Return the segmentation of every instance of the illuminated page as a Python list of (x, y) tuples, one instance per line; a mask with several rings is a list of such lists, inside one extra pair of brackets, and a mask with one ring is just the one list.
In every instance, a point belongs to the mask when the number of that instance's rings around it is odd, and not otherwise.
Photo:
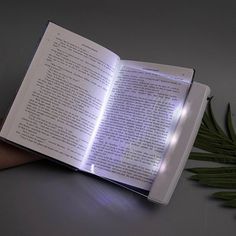
[(1, 132), (1, 136), (13, 142), (64, 162), (75, 167), (78, 167), (85, 152), (98, 119), (101, 109), (110, 87), (119, 61), (119, 57), (107, 49), (95, 43), (56, 25), (50, 22), (47, 28), (25, 77)]
[[(191, 79), (184, 79), (186, 73), (191, 71), (170, 67), (163, 70), (155, 65), (144, 63), (124, 62), (118, 75), (111, 93), (93, 144), (89, 154), (81, 167), (85, 170), (94, 174), (143, 189), (149, 190), (154, 179), (157, 173), (162, 159), (165, 154), (170, 140), (175, 128), (190, 85)], [(192, 71), (191, 76), (192, 79), (193, 69)]]

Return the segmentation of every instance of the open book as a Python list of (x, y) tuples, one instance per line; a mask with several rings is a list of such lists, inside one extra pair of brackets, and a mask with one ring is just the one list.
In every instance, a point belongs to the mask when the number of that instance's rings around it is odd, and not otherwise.
[[(7, 116), (0, 133), (1, 138), (59, 161), (80, 170), (132, 187), (137, 190), (144, 190), (149, 194), (158, 178), (163, 162), (168, 170), (175, 167), (166, 165), (168, 159), (174, 143), (181, 138), (176, 136), (176, 132), (182, 119), (184, 103), (189, 95), (193, 76), (193, 69), (143, 62), (121, 60), (118, 55), (91, 41), (50, 22), (47, 27), (11, 108)], [(204, 86), (203, 95), (198, 94), (197, 98), (201, 100), (200, 105), (196, 112), (201, 115), (194, 119), (199, 125), (202, 116), (208, 91)], [(166, 177), (177, 182), (179, 176), (173, 176), (173, 173), (181, 173), (184, 164), (183, 157), (173, 157), (175, 165), (183, 164)], [(182, 149), (189, 151), (194, 140), (198, 126), (189, 128), (191, 135), (187, 138), (192, 142), (182, 145)], [(154, 195), (151, 200), (165, 202), (169, 201), (157, 199)], [(185, 161), (188, 154), (182, 152)], [(190, 131), (193, 130), (194, 135)]]

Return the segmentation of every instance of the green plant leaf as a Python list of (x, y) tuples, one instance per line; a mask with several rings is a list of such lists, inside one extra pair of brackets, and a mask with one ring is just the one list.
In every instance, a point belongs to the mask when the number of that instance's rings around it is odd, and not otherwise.
[(210, 118), (207, 112), (205, 112), (203, 116), (203, 123), (206, 127), (207, 128), (210, 130), (214, 131), (212, 132), (216, 131), (216, 130), (210, 119)]
[(226, 179), (226, 178), (235, 179), (236, 181), (236, 172), (232, 172), (234, 173), (226, 173), (208, 174), (210, 173), (204, 174), (197, 174), (190, 177), (193, 180), (197, 180), (197, 181), (209, 179), (209, 180), (212, 179), (221, 179), (219, 178)]
[(236, 143), (236, 134), (233, 126), (232, 119), (230, 104), (228, 104), (228, 106), (226, 118), (226, 126), (229, 136), (234, 143)]
[(228, 139), (225, 139), (221, 137), (219, 137), (219, 135), (212, 133), (208, 132), (210, 131), (199, 130), (199, 131), (198, 135), (197, 140), (202, 139), (204, 139), (204, 141), (208, 141), (213, 143), (217, 143), (225, 145), (230, 145), (234, 147), (235, 149), (236, 145), (234, 142)]
[[(195, 141), (194, 146), (203, 150), (207, 152), (191, 152), (189, 158), (189, 159), (194, 160), (220, 163), (224, 165), (219, 167), (200, 167), (185, 169), (195, 174), (189, 178), (206, 187), (228, 189), (232, 190), (236, 190), (236, 134), (233, 126), (232, 119), (231, 109), (229, 104), (225, 117), (226, 129), (226, 134), (216, 121), (212, 108), (210, 99), (208, 106), (203, 117), (202, 123)], [(224, 201), (224, 206), (236, 208), (236, 191), (222, 191), (212, 194), (213, 197)]]
[(236, 156), (236, 150), (230, 149), (232, 150), (226, 149), (229, 147), (224, 145), (219, 145), (212, 143), (207, 142), (207, 141), (200, 138), (197, 138), (194, 144), (195, 148), (196, 147), (204, 150), (209, 152), (221, 154), (232, 156)]
[(208, 153), (204, 153), (192, 152), (189, 157), (189, 159), (194, 160), (205, 161), (209, 161), (221, 163), (230, 164), (236, 164), (236, 157), (234, 156), (230, 156), (223, 154)]
[(227, 138), (226, 134), (224, 132), (221, 128), (216, 121), (216, 120), (213, 113), (212, 109), (211, 100), (213, 99), (210, 99), (208, 104), (208, 108), (209, 116), (211, 120), (212, 124), (212, 126), (214, 126), (217, 133), (221, 135), (222, 137), (226, 137)]
[(228, 173), (232, 173), (236, 172), (236, 166), (234, 167), (213, 167), (215, 168), (211, 167), (203, 167), (193, 168), (185, 169), (188, 171), (193, 172), (191, 173), (202, 174), (211, 174)]
[(224, 204), (225, 207), (236, 208), (236, 199), (232, 199), (234, 200), (226, 201)]
[(215, 198), (225, 200), (231, 200), (236, 199), (236, 192), (234, 191), (222, 191), (220, 192), (215, 192), (212, 196)]
[(224, 178), (202, 178), (204, 179), (200, 179), (199, 182), (200, 184), (205, 185), (211, 187), (220, 188), (231, 189), (235, 189), (236, 187), (236, 179)]

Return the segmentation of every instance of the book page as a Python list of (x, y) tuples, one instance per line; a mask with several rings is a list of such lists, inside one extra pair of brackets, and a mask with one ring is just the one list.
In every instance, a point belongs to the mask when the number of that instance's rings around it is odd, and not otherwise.
[[(162, 159), (166, 151), (181, 113), (182, 108), (191, 83), (191, 79), (187, 80), (178, 77), (178, 75), (183, 75), (183, 69), (180, 73), (174, 73), (175, 68), (170, 68), (173, 73), (167, 74), (168, 70), (157, 70), (157, 66), (154, 66), (147, 63), (124, 63), (120, 70), (109, 98), (101, 123), (87, 159), (83, 163), (82, 169), (100, 176), (114, 180), (143, 189), (149, 190), (154, 179), (157, 173)], [(141, 64), (146, 68), (140, 67)]]
[(103, 104), (113, 80), (114, 75), (119, 61), (119, 57), (107, 49), (95, 43), (56, 25), (50, 22), (47, 28), (25, 77), (4, 125), (1, 131), (1, 136), (13, 142), (64, 162), (73, 166), (78, 167), (90, 140), (95, 127)]

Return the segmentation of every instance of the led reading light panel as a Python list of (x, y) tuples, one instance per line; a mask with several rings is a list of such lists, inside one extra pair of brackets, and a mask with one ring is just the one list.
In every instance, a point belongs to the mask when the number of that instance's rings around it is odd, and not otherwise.
[(79, 169), (107, 178), (123, 183), (128, 184), (132, 181), (132, 186), (144, 189), (149, 191), (158, 171), (162, 159), (168, 147), (176, 137), (175, 128), (180, 116), (185, 98), (189, 88), (191, 81), (186, 82), (184, 79), (176, 79), (175, 77), (161, 72), (152, 71), (153, 66), (147, 65), (148, 69), (143, 69), (137, 65), (126, 66), (121, 64), (119, 71), (109, 89), (102, 106), (100, 115), (98, 119), (83, 159)]

